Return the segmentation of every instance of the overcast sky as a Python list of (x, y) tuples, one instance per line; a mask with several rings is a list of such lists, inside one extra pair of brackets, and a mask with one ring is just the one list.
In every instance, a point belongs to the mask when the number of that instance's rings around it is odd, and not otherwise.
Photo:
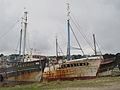
[[(66, 13), (66, 3), (69, 1), (71, 10), (72, 16), (74, 16), (81, 27), (80, 26), (80, 31), (79, 33), (76, 29), (74, 25), (73, 26), (75, 30), (74, 30), (82, 47), (85, 52), (85, 54), (92, 54), (93, 52), (89, 45), (86, 42), (80, 33), (80, 32), (85, 34), (90, 43), (93, 43), (92, 36), (93, 32), (96, 36), (96, 39), (100, 48), (103, 54), (104, 53), (116, 53), (120, 52), (120, 4), (120, 0), (0, 0), (0, 53), (8, 54), (13, 53), (17, 53), (18, 51), (19, 37), (20, 37), (19, 32), (20, 34), (20, 22), (21, 18), (23, 15), (25, 10), (24, 6), (28, 12), (28, 18), (27, 39), (27, 49), (29, 52), (29, 48), (34, 48), (33, 53), (35, 53), (45, 55), (55, 55), (55, 38), (57, 35), (59, 44), (65, 55), (66, 54), (67, 38), (67, 29), (66, 18), (67, 20)], [(73, 46), (77, 47), (77, 44), (71, 32), (71, 46)], [(73, 54), (76, 53), (81, 52), (79, 51), (72, 50)], [(17, 24), (15, 23), (19, 20)]]

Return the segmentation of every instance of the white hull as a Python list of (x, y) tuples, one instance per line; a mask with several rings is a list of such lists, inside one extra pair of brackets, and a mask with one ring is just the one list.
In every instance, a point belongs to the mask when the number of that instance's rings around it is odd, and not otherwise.
[(51, 67), (46, 67), (43, 74), (43, 78), (46, 80), (57, 79), (64, 79), (68, 78), (66, 79), (73, 78), (92, 77), (96, 77), (97, 75), (98, 70), (101, 62), (103, 60), (101, 59), (103, 58), (99, 57), (94, 58), (96, 57), (92, 58), (87, 58), (74, 60), (67, 62), (63, 64), (59, 64), (50, 66)]

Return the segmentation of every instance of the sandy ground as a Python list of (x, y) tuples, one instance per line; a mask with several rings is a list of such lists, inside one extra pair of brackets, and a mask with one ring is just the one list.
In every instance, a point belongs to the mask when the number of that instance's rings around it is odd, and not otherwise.
[(82, 87), (70, 88), (56, 89), (52, 89), (55, 90), (120, 90), (120, 83), (116, 82), (118, 83), (115, 82), (115, 83), (104, 84), (106, 85), (99, 87)]

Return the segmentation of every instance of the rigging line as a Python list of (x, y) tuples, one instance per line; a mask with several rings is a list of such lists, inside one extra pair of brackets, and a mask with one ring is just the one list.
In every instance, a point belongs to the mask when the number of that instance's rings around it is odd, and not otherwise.
[(98, 40), (97, 39), (98, 46), (99, 44), (101, 48), (106, 52), (108, 51), (102, 46)]
[(96, 43), (96, 44), (99, 50), (101, 55), (102, 55), (102, 53), (99, 46), (97, 42)]
[(5, 32), (4, 34), (0, 36), (0, 40), (1, 39), (5, 36), (11, 31), (15, 29), (13, 29), (15, 26), (19, 21), (18, 19), (10, 28), (9, 31)]
[(27, 37), (28, 49), (29, 51), (31, 49), (29, 36), (29, 32), (27, 30)]
[(19, 45), (20, 40), (18, 40), (17, 45), (15, 49), (15, 52), (18, 51)]
[[(72, 21), (73, 23), (73, 25), (74, 23), (79, 32), (83, 37), (85, 40), (89, 45), (92, 49), (94, 52), (94, 50), (91, 43), (88, 41), (86, 36), (82, 34), (84, 33), (80, 32), (80, 31), (77, 25)], [(72, 20), (72, 19), (71, 18), (71, 20)]]
[[(74, 20), (72, 19), (72, 17), (70, 17), (74, 25), (74, 23), (79, 32), (80, 33), (92, 49), (94, 51), (92, 44), (89, 41), (84, 33), (80, 32), (80, 29), (79, 28), (81, 28), (81, 26), (78, 24), (73, 15)], [(75, 20), (75, 21), (74, 20)], [(75, 22), (76, 22), (76, 23)], [(76, 23), (77, 23), (77, 24)]]
[[(80, 33), (87, 42), (93, 50), (94, 50), (91, 43), (89, 41), (84, 33), (80, 32), (80, 28), (82, 27), (76, 22), (76, 20), (74, 21), (71, 16), (71, 19), (74, 25), (75, 24), (76, 27)], [(75, 23), (76, 22), (76, 23)], [(77, 24), (76, 24), (77, 23)]]
[(58, 46), (60, 50), (64, 57), (64, 54), (60, 46), (58, 44)]
[(84, 55), (85, 55), (83, 51), (79, 42), (74, 32), (72, 26), (71, 28), (71, 24), (70, 26), (71, 30), (79, 46), (79, 47), (81, 50), (83, 54)]
[[(91, 43), (90, 43), (85, 34), (79, 31), (83, 36), (84, 38), (93, 50), (94, 52), (94, 50)], [(77, 23), (80, 29), (81, 27), (77, 21), (72, 13), (71, 21), (72, 20), (77, 27), (77, 25), (76, 24)], [(97, 46), (102, 56), (102, 53), (98, 44), (97, 42)], [(105, 52), (106, 50), (102, 47), (104, 50)], [(76, 23), (73, 21), (75, 20), (76, 22)], [(73, 20), (72, 17), (75, 19)], [(78, 28), (78, 30), (79, 30), (79, 29)]]
[(102, 46), (104, 45), (99, 44), (101, 43), (97, 41), (97, 42), (104, 51), (107, 52), (107, 50)]

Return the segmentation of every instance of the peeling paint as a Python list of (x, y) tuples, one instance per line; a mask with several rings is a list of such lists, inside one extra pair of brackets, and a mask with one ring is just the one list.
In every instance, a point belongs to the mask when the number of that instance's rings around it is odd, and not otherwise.
[(100, 64), (102, 60), (101, 58), (98, 58), (90, 59), (87, 58), (83, 60), (73, 60), (70, 62), (68, 62), (61, 64), (58, 65), (58, 64), (54, 66), (58, 66), (54, 68), (56, 69), (55, 70), (50, 68), (54, 67), (52, 65), (48, 67), (46, 67), (43, 74), (43, 79), (45, 80), (49, 80), (47, 81), (52, 80), (63, 80), (67, 79), (68, 80), (77, 79), (81, 79), (85, 78), (85, 79), (89, 78), (87, 79), (91, 78), (96, 77), (98, 69), (99, 69)]

